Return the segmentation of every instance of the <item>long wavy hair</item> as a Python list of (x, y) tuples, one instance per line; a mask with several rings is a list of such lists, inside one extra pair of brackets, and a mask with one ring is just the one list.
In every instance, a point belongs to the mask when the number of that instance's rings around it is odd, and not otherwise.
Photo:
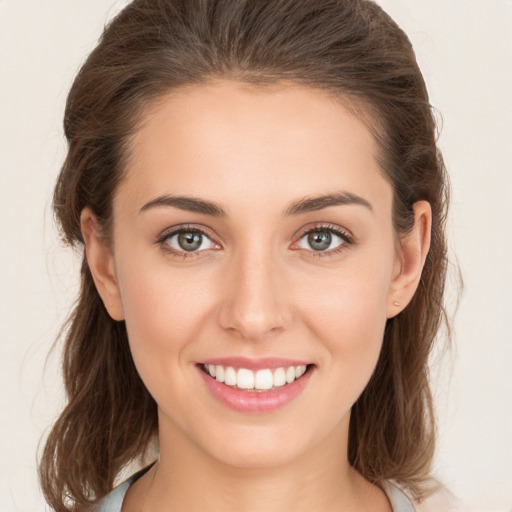
[[(436, 124), (423, 79), (408, 37), (378, 5), (368, 0), (134, 0), (108, 24), (98, 44), (79, 71), (68, 96), (64, 124), (69, 149), (54, 191), (54, 210), (65, 240), (72, 245), (83, 247), (79, 216), (84, 206), (92, 208), (108, 238), (112, 223), (112, 199), (123, 174), (131, 139), (146, 108), (174, 88), (220, 78), (258, 85), (287, 81), (327, 91), (347, 104), (366, 122), (379, 146), (381, 170), (394, 188), (393, 221), (397, 235), (406, 233), (413, 227), (413, 202), (428, 200), (433, 212), (432, 241), (417, 293), (404, 311), (387, 322), (380, 359), (368, 385), (352, 408), (349, 437), (349, 461), (365, 478), (377, 484), (388, 478), (404, 484), (418, 500), (427, 494), (435, 441), (435, 425), (428, 367), (429, 356), (441, 323), (448, 323), (443, 301), (447, 264), (445, 222), (448, 200), (448, 184), (444, 164), (436, 143)], [(99, 297), (84, 257), (79, 297), (63, 331), (64, 344), (63, 368), (68, 403), (48, 435), (40, 461), (40, 480), (46, 500), (56, 512), (86, 511), (111, 490), (120, 471), (143, 454), (157, 435), (157, 407), (138, 375), (130, 354), (125, 324), (111, 319)]]

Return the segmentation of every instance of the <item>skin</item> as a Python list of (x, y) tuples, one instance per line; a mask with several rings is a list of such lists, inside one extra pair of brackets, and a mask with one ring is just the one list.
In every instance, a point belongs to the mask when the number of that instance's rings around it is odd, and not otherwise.
[[(384, 493), (361, 477), (346, 461), (350, 409), (369, 381), (380, 352), (386, 319), (398, 314), (414, 295), (429, 246), (431, 211), (427, 202), (415, 203), (415, 228), (397, 244), (391, 214), (393, 191), (377, 164), (377, 145), (365, 125), (340, 104), (319, 91), (300, 86), (251, 89), (236, 82), (221, 81), (171, 92), (148, 110), (132, 142), (126, 175), (115, 195), (112, 245), (108, 248), (101, 239), (94, 214), (86, 207), (81, 216), (88, 261), (101, 297), (114, 320), (125, 320), (134, 361), (143, 381), (158, 404), (160, 453), (159, 463), (129, 489), (123, 508), (126, 512), (156, 510), (293, 511), (391, 511)], [(304, 392), (281, 409), (264, 415), (231, 411), (210, 395), (195, 364), (204, 359), (229, 356), (294, 358), (315, 365)], [(290, 205), (305, 198), (342, 192), (357, 195), (369, 204), (340, 204), (287, 216)], [(161, 195), (187, 196), (214, 202), (226, 212), (220, 217), (164, 205), (142, 208)], [(203, 230), (209, 236), (199, 251), (186, 253), (166, 233), (183, 225)], [(308, 243), (307, 232), (314, 228), (326, 230), (326, 224), (351, 237), (352, 244), (335, 236), (327, 251), (314, 251)]]

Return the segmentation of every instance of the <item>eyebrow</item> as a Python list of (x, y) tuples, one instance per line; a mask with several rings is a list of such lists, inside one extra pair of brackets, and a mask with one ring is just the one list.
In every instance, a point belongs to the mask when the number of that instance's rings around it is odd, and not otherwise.
[(366, 207), (371, 211), (373, 211), (371, 204), (365, 199), (352, 193), (346, 192), (340, 192), (332, 194), (306, 197), (292, 204), (285, 212), (285, 216), (304, 214), (308, 212), (320, 210), (331, 206), (348, 205), (358, 205)]
[[(293, 216), (319, 210), (333, 206), (346, 205), (358, 205), (363, 206), (373, 211), (371, 204), (365, 199), (352, 193), (346, 192), (337, 192), (339, 193), (307, 197), (293, 203), (285, 210), (284, 216)], [(182, 196), (164, 195), (156, 198), (145, 204), (140, 210), (141, 213), (150, 209), (157, 207), (174, 207), (182, 210), (204, 214), (216, 217), (225, 217), (227, 212), (218, 204), (214, 202), (189, 196)]]
[(185, 196), (179, 196), (165, 195), (156, 198), (150, 201), (143, 206), (140, 211), (141, 213), (152, 208), (165, 206), (170, 207), (174, 207), (183, 210), (192, 212), (201, 213), (217, 217), (221, 217), (226, 216), (226, 212), (216, 203), (198, 198)]

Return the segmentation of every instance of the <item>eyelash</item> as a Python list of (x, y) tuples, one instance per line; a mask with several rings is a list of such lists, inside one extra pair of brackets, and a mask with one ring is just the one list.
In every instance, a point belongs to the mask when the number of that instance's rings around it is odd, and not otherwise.
[(316, 251), (312, 249), (307, 251), (313, 257), (333, 257), (348, 249), (348, 247), (355, 244), (355, 241), (353, 237), (349, 232), (342, 229), (337, 226), (329, 224), (320, 224), (301, 232), (297, 242), (293, 242), (295, 246), (303, 237), (315, 232), (319, 233), (328, 232), (339, 237), (343, 242), (336, 248), (324, 251)]
[(181, 233), (189, 233), (191, 232), (200, 234), (211, 240), (216, 245), (221, 245), (216, 242), (215, 241), (214, 237), (203, 228), (192, 225), (184, 225), (177, 228), (166, 231), (157, 238), (156, 242), (163, 250), (171, 255), (171, 256), (182, 259), (186, 259), (192, 257), (197, 257), (201, 252), (205, 252), (205, 250), (201, 251), (179, 251), (172, 248), (166, 242), (172, 237)]
[[(331, 257), (337, 255), (348, 248), (350, 245), (354, 245), (355, 241), (352, 235), (336, 226), (329, 224), (316, 225), (309, 229), (302, 231), (293, 245), (297, 245), (303, 237), (316, 232), (328, 232), (339, 237), (343, 242), (336, 248), (324, 251), (306, 250), (313, 257)], [(200, 234), (206, 237), (216, 245), (220, 245), (215, 238), (202, 228), (192, 225), (185, 225), (163, 233), (157, 238), (156, 242), (166, 252), (175, 257), (182, 259), (186, 259), (190, 257), (197, 257), (200, 253), (209, 250), (195, 251), (179, 251), (172, 248), (166, 242), (172, 237), (181, 233), (187, 233), (192, 232)], [(301, 250), (300, 248), (293, 250)]]

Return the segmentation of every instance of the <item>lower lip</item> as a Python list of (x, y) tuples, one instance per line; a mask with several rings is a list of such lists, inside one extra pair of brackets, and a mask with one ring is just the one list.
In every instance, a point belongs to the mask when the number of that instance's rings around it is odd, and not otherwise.
[(300, 394), (308, 383), (314, 368), (309, 367), (307, 372), (293, 382), (269, 391), (247, 391), (233, 388), (219, 382), (211, 377), (198, 367), (198, 370), (211, 394), (220, 402), (231, 409), (239, 412), (252, 413), (266, 413), (275, 411), (285, 406)]

